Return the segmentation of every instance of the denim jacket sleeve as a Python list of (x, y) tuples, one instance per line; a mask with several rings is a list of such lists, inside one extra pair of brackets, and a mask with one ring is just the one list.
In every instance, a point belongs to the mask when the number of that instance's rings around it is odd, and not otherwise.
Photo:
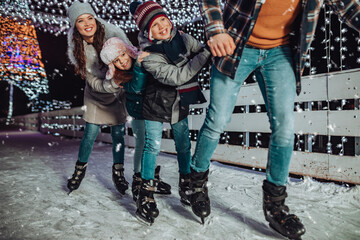
[(353, 0), (327, 0), (326, 3), (336, 12), (339, 17), (346, 21), (349, 25), (351, 27), (358, 31), (360, 31), (360, 6), (359, 1)]

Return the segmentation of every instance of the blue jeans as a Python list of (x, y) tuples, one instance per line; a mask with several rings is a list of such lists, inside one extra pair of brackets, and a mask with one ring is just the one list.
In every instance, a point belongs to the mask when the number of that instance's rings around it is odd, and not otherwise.
[[(78, 161), (83, 162), (88, 162), (93, 146), (95, 140), (99, 132), (100, 126), (95, 124), (90, 123), (86, 123), (84, 132), (80, 146), (78, 156)], [(125, 147), (124, 140), (124, 136), (125, 124), (120, 124), (122, 125), (117, 125), (111, 126), (112, 146), (113, 160), (114, 164), (117, 163), (124, 163), (124, 151)]]
[[(154, 173), (156, 165), (156, 158), (160, 151), (161, 142), (163, 129), (163, 122), (145, 120), (145, 144), (143, 154), (141, 170), (141, 175), (143, 179), (147, 180), (154, 179)], [(175, 146), (177, 153), (177, 157), (180, 174), (186, 174), (190, 173), (191, 148), (191, 144), (189, 136), (188, 120), (187, 118), (177, 123), (171, 125), (172, 131), (174, 136)]]
[(133, 119), (131, 122), (132, 127), (133, 135), (135, 139), (135, 143), (134, 160), (134, 173), (139, 173), (141, 170), (141, 162), (145, 140), (145, 120), (141, 120)]
[(290, 161), (293, 149), (294, 139), (294, 103), (296, 92), (296, 84), (290, 47), (285, 45), (266, 50), (248, 47), (245, 46), (234, 80), (220, 72), (213, 65), (212, 70), (210, 89), (210, 102), (209, 109), (202, 127), (200, 130), (194, 155), (191, 164), (191, 168), (198, 172), (204, 172), (209, 168), (211, 157), (217, 146), (220, 135), (231, 119), (239, 90), (245, 79), (253, 72), (254, 72), (264, 99), (270, 124), (271, 134), (269, 145), (268, 158), (266, 172), (267, 180), (279, 186), (284, 186), (287, 182)]

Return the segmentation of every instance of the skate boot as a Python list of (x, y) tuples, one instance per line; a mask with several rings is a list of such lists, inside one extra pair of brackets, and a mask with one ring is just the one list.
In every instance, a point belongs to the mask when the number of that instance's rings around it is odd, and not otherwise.
[(190, 174), (180, 174), (179, 181), (179, 189), (180, 201), (183, 205), (190, 206), (190, 196), (192, 195), (189, 195), (190, 191)]
[(285, 198), (287, 197), (286, 188), (285, 186), (277, 186), (271, 183), (266, 180), (264, 180), (262, 188), (263, 188), (263, 209), (266, 220), (269, 222), (270, 227), (286, 237), (290, 239), (301, 239), (301, 235), (305, 234), (305, 228), (298, 217), (293, 214), (289, 214), (289, 208), (285, 204)]
[(141, 177), (141, 173), (140, 172), (138, 173), (134, 173), (133, 177), (132, 186), (132, 192), (133, 200), (136, 202), (137, 201), (141, 186), (142, 181)]
[(84, 163), (77, 161), (75, 166), (75, 170), (72, 176), (72, 178), (68, 179), (68, 182), (67, 187), (69, 190), (68, 194), (69, 194), (73, 191), (79, 188), (80, 184), (83, 179), (84, 178), (87, 166), (88, 165), (87, 162)]
[(113, 164), (112, 171), (112, 179), (116, 188), (120, 193), (120, 194), (124, 195), (126, 190), (128, 189), (128, 183), (125, 179), (124, 175), (124, 171), (123, 164), (117, 163), (118, 164)]
[(160, 165), (156, 167), (155, 172), (154, 179), (154, 183), (156, 187), (156, 194), (171, 194), (171, 186), (168, 184), (162, 181), (162, 180), (159, 175), (160, 173)]
[(142, 181), (138, 199), (137, 200), (137, 209), (136, 213), (137, 217), (145, 223), (149, 225), (153, 223), (155, 218), (159, 215), (159, 211), (157, 207), (157, 205), (154, 198), (154, 195), (156, 188), (154, 184), (153, 180), (148, 180), (142, 179)]
[(192, 169), (191, 168), (190, 181), (190, 189), (189, 193), (191, 194), (190, 199), (190, 203), (194, 214), (201, 218), (201, 221), (203, 225), (204, 223), (204, 218), (210, 215), (211, 210), (210, 205), (210, 200), (208, 196), (208, 190), (206, 185), (208, 180), (209, 169), (205, 172), (196, 172)]

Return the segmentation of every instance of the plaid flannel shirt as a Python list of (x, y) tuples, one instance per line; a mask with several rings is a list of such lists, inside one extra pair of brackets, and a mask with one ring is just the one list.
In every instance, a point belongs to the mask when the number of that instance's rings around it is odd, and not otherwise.
[[(252, 31), (255, 24), (262, 5), (267, 0), (226, 0), (223, 12), (220, 7), (220, 0), (197, 0), (199, 5), (200, 10), (205, 26), (206, 37), (209, 39), (210, 37), (220, 33), (228, 33), (234, 40), (236, 47), (233, 55), (229, 56), (213, 58), (213, 62), (218, 70), (232, 78), (235, 78), (235, 73), (239, 64), (243, 49)], [(298, 95), (301, 90), (301, 75), (303, 71), (308, 50), (313, 39), (316, 28), (321, 6), (324, 2), (332, 7), (335, 13), (343, 20), (347, 22), (350, 26), (359, 31), (360, 29), (360, 6), (358, 0), (302, 0), (302, 9), (299, 21), (299, 31), (295, 33), (295, 37), (292, 42), (294, 51), (293, 55), (294, 61), (294, 69), (296, 80), (296, 90)]]

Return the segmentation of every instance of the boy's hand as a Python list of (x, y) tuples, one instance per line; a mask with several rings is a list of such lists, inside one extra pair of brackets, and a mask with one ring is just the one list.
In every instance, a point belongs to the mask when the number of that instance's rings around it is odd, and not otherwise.
[(236, 47), (232, 37), (229, 34), (225, 33), (221, 33), (213, 36), (207, 41), (207, 43), (213, 56), (218, 57), (223, 57), (228, 55), (232, 55)]
[(138, 55), (137, 60), (140, 64), (144, 59), (146, 57), (150, 55), (150, 53), (148, 52), (142, 52)]

